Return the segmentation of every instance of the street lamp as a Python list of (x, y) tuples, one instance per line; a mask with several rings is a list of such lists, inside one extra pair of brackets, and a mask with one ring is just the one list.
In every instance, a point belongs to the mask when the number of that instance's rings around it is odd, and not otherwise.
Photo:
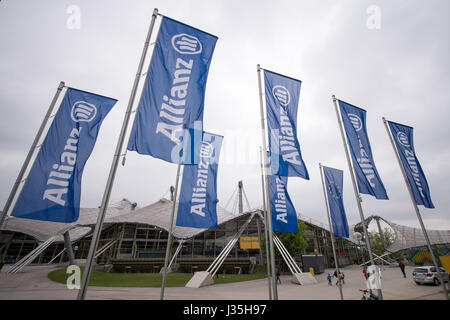
[(361, 256), (363, 263), (363, 269), (365, 266), (365, 262), (363, 250), (361, 245), (362, 235), (360, 232), (356, 232), (353, 234), (354, 238), (358, 241), (358, 243), (360, 250)]

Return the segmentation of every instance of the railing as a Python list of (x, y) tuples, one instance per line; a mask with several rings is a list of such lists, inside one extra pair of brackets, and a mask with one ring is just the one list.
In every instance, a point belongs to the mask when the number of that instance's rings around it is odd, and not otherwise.
[(282, 256), (292, 274), (298, 273), (302, 273), (301, 269), (299, 267), (287, 250), (284, 246), (279, 238), (274, 234), (273, 233), (273, 238), (274, 242)]
[(33, 250), (27, 255), (11, 267), (7, 272), (8, 273), (16, 273), (20, 271), (26, 266), (29, 264), (40, 254), (58, 238), (58, 235), (51, 237), (37, 247)]
[(114, 239), (112, 240), (108, 243), (98, 250), (97, 251), (94, 256), (94, 259), (101, 255), (103, 253), (108, 249), (115, 243), (120, 239)]
[(236, 234), (231, 241), (227, 243), (227, 244), (207, 270), (211, 275), (212, 276), (214, 276), (217, 272), (224, 261), (244, 230), (246, 229), (248, 225), (255, 215), (255, 213), (252, 213), (246, 222), (244, 223)]

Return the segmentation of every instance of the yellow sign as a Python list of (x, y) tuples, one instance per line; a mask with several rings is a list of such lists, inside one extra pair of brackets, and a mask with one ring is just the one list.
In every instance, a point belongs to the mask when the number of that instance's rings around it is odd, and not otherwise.
[(442, 265), (444, 269), (448, 272), (450, 272), (450, 256), (441, 256), (439, 257)]
[(258, 237), (240, 237), (240, 249), (259, 249), (259, 241)]

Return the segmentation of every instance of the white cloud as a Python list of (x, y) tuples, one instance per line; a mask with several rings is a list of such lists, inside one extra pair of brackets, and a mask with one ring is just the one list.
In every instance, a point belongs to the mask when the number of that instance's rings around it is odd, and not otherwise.
[[(67, 85), (118, 98), (119, 102), (104, 121), (96, 146), (85, 168), (83, 179), (82, 206), (96, 207), (100, 204), (120, 128), (153, 8), (158, 7), (161, 13), (219, 36), (211, 66), (207, 88), (204, 120), (206, 129), (225, 135), (224, 143), (235, 140), (233, 133), (243, 133), (234, 153), (229, 143), (221, 158), (247, 159), (249, 163), (227, 163), (219, 167), (218, 189), (220, 198), (224, 203), (242, 179), (252, 206), (261, 205), (260, 166), (254, 161), (261, 138), (256, 64), (302, 80), (298, 121), (298, 133), (303, 155), (311, 177), (310, 181), (293, 178), (289, 180), (289, 191), (298, 212), (326, 222), (318, 162), (343, 169), (345, 204), (350, 223), (357, 223), (359, 219), (347, 165), (331, 99), (332, 93), (367, 110), (367, 124), (376, 165), (390, 197), (390, 201), (379, 201), (363, 195), (365, 215), (376, 213), (396, 222), (410, 224), (414, 219), (411, 203), (381, 120), (382, 116), (411, 125), (415, 128), (415, 141), (417, 153), (428, 179), (435, 207), (430, 227), (450, 229), (450, 199), (447, 195), (449, 143), (448, 108), (450, 100), (447, 91), (450, 84), (448, 53), (450, 41), (446, 33), (450, 26), (446, 13), (450, 6), (447, 1), (433, 1), (426, 5), (421, 1), (277, 1), (141, 1), (113, 2), (104, 0), (92, 1), (12, 1), (0, 3), (0, 105), (2, 112), (0, 123), (1, 172), (0, 205), (4, 205), (13, 182), (59, 81), (64, 80)], [(112, 203), (126, 197), (142, 206), (157, 200), (175, 181), (176, 165), (129, 152), (126, 167), (119, 167), (111, 198)], [(366, 26), (367, 6), (377, 4), (381, 10), (381, 30), (369, 30)], [(73, 4), (80, 7), (81, 29), (70, 30), (66, 28), (67, 7)], [(423, 215), (428, 217), (431, 210), (423, 209)]]

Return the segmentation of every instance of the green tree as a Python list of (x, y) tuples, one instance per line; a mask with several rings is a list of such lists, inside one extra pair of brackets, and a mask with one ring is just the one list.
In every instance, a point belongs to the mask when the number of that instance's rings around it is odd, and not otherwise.
[[(373, 248), (374, 253), (377, 255), (381, 255), (385, 253), (385, 249), (383, 246), (383, 244), (380, 233), (376, 232), (371, 234), (372, 238)], [(387, 249), (390, 245), (392, 245), (395, 239), (395, 236), (392, 231), (388, 228), (384, 228), (383, 232), (384, 240)]]
[[(276, 235), (280, 240), (286, 248), (290, 254), (290, 255), (294, 255), (299, 253), (303, 253), (306, 249), (308, 245), (308, 243), (305, 239), (307, 235), (306, 230), (306, 224), (302, 221), (298, 221), (298, 229), (297, 233), (293, 233), (275, 232)], [(275, 255), (277, 258), (282, 256), (276, 248)], [(266, 252), (266, 246), (265, 241), (262, 241), (263, 251)]]

